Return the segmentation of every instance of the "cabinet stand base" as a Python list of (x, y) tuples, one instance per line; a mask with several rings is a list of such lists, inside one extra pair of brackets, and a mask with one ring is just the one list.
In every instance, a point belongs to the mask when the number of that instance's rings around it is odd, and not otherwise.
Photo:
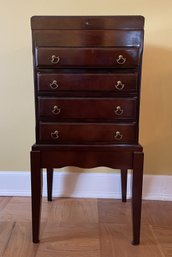
[(32, 146), (31, 155), (31, 177), (32, 199), (32, 223), (33, 243), (39, 243), (39, 236), (41, 212), (42, 184), (42, 169), (47, 168), (47, 179), (48, 201), (52, 201), (53, 168), (60, 168), (66, 166), (76, 166), (86, 168), (91, 168), (100, 166), (104, 166), (121, 170), (122, 201), (126, 203), (127, 173), (127, 169), (132, 169), (132, 213), (133, 235), (132, 245), (138, 245), (140, 241), (141, 206), (142, 198), (143, 163), (144, 154), (142, 146), (138, 145), (130, 145), (98, 146), (94, 145), (80, 146), (68, 146), (40, 145), (36, 144)]

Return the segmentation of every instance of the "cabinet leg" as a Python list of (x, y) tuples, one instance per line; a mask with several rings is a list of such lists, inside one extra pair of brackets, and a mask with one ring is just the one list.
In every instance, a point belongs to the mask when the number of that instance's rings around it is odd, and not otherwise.
[(135, 152), (133, 155), (133, 172), (132, 191), (132, 213), (133, 233), (133, 245), (138, 245), (140, 242), (140, 233), (141, 215), (142, 195), (142, 191), (143, 171), (143, 162), (144, 156), (143, 152)]
[(127, 169), (123, 169), (125, 170), (121, 170), (121, 184), (122, 198), (122, 202), (126, 202), (127, 187)]
[(40, 163), (40, 152), (38, 151), (32, 151), (31, 154), (31, 181), (32, 199), (32, 232), (33, 242), (35, 243), (39, 243), (39, 235), (40, 225), (41, 211), (41, 207), (42, 189), (42, 172)]
[(53, 169), (51, 168), (47, 168), (47, 189), (48, 197), (48, 201), (52, 201), (52, 193), (53, 179)]

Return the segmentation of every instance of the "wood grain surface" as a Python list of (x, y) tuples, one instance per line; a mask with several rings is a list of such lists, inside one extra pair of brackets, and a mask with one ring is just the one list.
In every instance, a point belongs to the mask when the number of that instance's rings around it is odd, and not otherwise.
[(31, 201), (29, 197), (0, 197), (0, 257), (80, 257), (172, 257), (172, 226), (171, 222), (172, 202), (154, 201), (143, 201), (142, 213), (141, 241), (139, 246), (135, 246), (131, 245), (131, 202), (121, 203), (121, 201), (110, 199), (84, 199), (62, 198), (55, 199), (51, 202), (47, 202), (43, 197), (40, 240), (40, 244), (33, 244), (31, 236)]

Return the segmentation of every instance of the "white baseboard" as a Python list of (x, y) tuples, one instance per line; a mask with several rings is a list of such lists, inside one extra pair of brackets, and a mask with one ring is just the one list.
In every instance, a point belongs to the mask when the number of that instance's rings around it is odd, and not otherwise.
[[(108, 198), (121, 199), (121, 192), (120, 173), (100, 173), (82, 172), (84, 173), (63, 171), (63, 172), (54, 172), (53, 196), (58, 197), (65, 197), (100, 198)], [(0, 196), (31, 196), (30, 183), (30, 172), (0, 172)], [(143, 190), (143, 199), (152, 200), (167, 200), (172, 201), (172, 176), (150, 175), (144, 175)], [(127, 198), (131, 198), (131, 176), (129, 172), (128, 179), (127, 194)], [(43, 188), (43, 195), (46, 196), (46, 175), (44, 171), (43, 181), (44, 179)]]

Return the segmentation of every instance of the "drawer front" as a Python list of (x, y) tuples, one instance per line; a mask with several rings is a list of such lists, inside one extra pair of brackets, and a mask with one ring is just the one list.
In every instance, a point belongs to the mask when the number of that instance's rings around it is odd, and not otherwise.
[(52, 92), (75, 91), (82, 92), (80, 91), (91, 92), (100, 92), (98, 91), (113, 92), (119, 93), (126, 92), (136, 92), (137, 88), (137, 79), (138, 73), (124, 73), (110, 74), (112, 73), (96, 74), (85, 73), (77, 74), (79, 73), (67, 74), (68, 73), (60, 74), (54, 73), (50, 74), (42, 73), (37, 73), (37, 77), (38, 91), (41, 92)]
[(132, 119), (132, 120), (136, 119), (136, 102), (137, 104), (136, 98), (102, 98), (104, 99), (98, 98), (39, 98), (38, 102), (40, 119), (44, 121), (50, 120), (55, 121), (72, 120), (79, 121), (83, 121), (87, 120), (92, 121), (112, 121), (117, 120)]
[(89, 144), (93, 143), (98, 144), (121, 144), (125, 143), (128, 144), (132, 144), (136, 143), (136, 127), (135, 123), (125, 124), (106, 124), (98, 123), (100, 124), (92, 123), (77, 123), (62, 123), (64, 124), (58, 123), (41, 123), (39, 133), (39, 143), (62, 144)]
[(134, 68), (138, 66), (139, 58), (139, 48), (135, 47), (125, 48), (45, 48), (37, 48), (36, 55), (37, 53), (36, 64), (39, 67), (51, 67), (55, 68), (70, 67), (99, 67), (104, 68), (102, 67), (117, 68)]

